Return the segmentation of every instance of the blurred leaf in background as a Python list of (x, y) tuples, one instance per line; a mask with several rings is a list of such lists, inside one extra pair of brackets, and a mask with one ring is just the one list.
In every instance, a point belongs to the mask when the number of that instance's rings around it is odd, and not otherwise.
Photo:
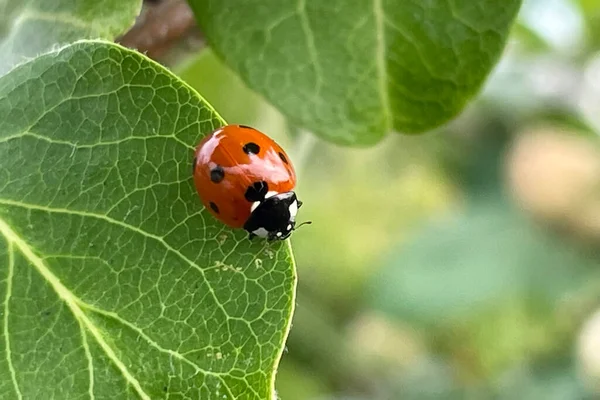
[(0, 69), (0, 76), (16, 64), (27, 60), (53, 48), (64, 45), (80, 39), (88, 38), (113, 40), (133, 24), (141, 9), (142, 0), (107, 0), (99, 2), (83, 0), (0, 0)]
[(480, 312), (491, 305), (522, 296), (553, 301), (566, 290), (575, 287), (585, 279), (589, 262), (569, 246), (551, 238), (544, 231), (525, 220), (523, 216), (499, 202), (493, 201), (487, 204), (473, 205), (466, 214), (460, 214), (436, 221), (432, 226), (426, 226), (416, 238), (398, 252), (375, 279), (372, 292), (374, 305), (395, 315), (430, 326), (455, 321)]
[(453, 339), (458, 342), (442, 344), (454, 350), (468, 348), (479, 373), (496, 373), (515, 362), (559, 346), (564, 337), (552, 331), (552, 311), (565, 294), (578, 288), (589, 276), (590, 271), (599, 264), (525, 220), (517, 212), (495, 202), (474, 206), (468, 212), (435, 222), (433, 226), (426, 227), (411, 243), (395, 254), (374, 279), (368, 296), (373, 306), (396, 318), (427, 328), (426, 334), (433, 341)]
[(222, 113), (224, 119), (232, 123), (240, 123), (253, 126), (262, 118), (261, 110), (264, 106), (259, 96), (247, 88), (238, 76), (233, 73), (230, 69), (217, 59), (212, 49), (206, 49), (196, 56), (191, 57), (176, 67), (177, 75), (197, 90), (218, 110)]

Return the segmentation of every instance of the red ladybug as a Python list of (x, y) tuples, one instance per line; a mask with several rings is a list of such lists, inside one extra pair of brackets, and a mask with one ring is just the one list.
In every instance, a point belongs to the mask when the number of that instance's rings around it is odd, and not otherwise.
[(202, 140), (197, 147), (193, 164), (193, 173), (195, 186), (204, 205), (218, 220), (233, 228), (244, 228), (249, 234), (250, 239), (256, 236), (273, 240), (287, 239), (296, 227), (296, 214), (302, 204), (295, 195), (296, 176), (294, 168), (284, 150), (270, 138), (256, 129), (242, 125), (228, 125), (216, 130)]

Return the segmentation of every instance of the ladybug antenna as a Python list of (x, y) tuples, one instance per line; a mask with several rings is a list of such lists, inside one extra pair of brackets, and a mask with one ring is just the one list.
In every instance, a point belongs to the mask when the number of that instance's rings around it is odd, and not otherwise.
[(305, 221), (301, 223), (295, 227), (295, 231), (296, 230), (300, 227), (304, 225), (308, 225), (312, 224), (312, 221)]

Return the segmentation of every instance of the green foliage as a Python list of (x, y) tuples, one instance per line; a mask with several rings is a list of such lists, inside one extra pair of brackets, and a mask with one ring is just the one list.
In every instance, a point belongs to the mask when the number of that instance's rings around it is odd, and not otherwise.
[[(229, 123), (242, 123), (252, 126), (260, 116), (258, 95), (246, 88), (237, 75), (227, 68), (214, 54), (210, 49), (205, 49), (194, 59), (178, 67), (175, 71), (178, 76), (201, 94)], [(274, 137), (280, 144), (282, 137)], [(271, 136), (277, 133), (273, 132)]]
[(453, 352), (469, 347), (478, 359), (471, 359), (480, 374), (494, 375), (521, 361), (527, 356), (550, 354), (564, 347), (564, 332), (557, 328), (557, 322), (553, 311), (565, 294), (573, 292), (583, 285), (597, 265), (597, 260), (563, 242), (525, 220), (519, 213), (498, 200), (479, 200), (467, 212), (425, 227), (418, 237), (399, 252), (393, 254), (387, 265), (373, 278), (370, 295), (372, 306), (396, 318), (427, 329), (431, 340)]
[[(314, 0), (189, 0), (211, 48), (183, 67), (165, 59), (187, 84), (146, 57), (108, 42), (131, 26), (140, 9), (142, 0), (0, 0), (0, 363), (0, 398), (131, 398), (274, 399), (274, 379), (294, 311), (296, 276), (289, 243), (250, 243), (243, 232), (229, 230), (202, 209), (190, 175), (193, 147), (207, 132), (225, 123), (205, 98), (233, 123), (255, 124), (287, 147), (298, 168), (305, 218), (316, 223), (296, 233), (293, 240), (304, 269), (298, 311), (277, 389), (282, 399), (329, 398), (401, 399), (419, 398), (583, 398), (585, 389), (576, 373), (571, 347), (586, 309), (594, 307), (598, 259), (526, 220), (504, 202), (506, 150), (522, 113), (546, 121), (562, 113), (581, 122), (573, 107), (551, 109), (532, 92), (531, 75), (509, 73), (495, 83), (504, 97), (487, 96), (486, 109), (472, 108), (479, 125), (467, 117), (455, 126), (460, 134), (384, 136), (389, 132), (420, 133), (450, 121), (475, 96), (503, 51), (510, 30), (515, 37), (513, 57), (547, 56), (555, 48), (527, 20), (510, 29), (522, 1)], [(589, 50), (597, 45), (598, 6), (594, 0), (565, 1), (586, 11)], [(439, 212), (461, 206), (463, 212), (425, 227), (413, 241), (412, 230)], [(329, 141), (313, 148), (306, 129)], [(584, 54), (576, 50), (568, 65), (584, 64)], [(365, 146), (380, 142), (369, 149), (345, 150), (335, 144)], [(518, 70), (537, 71), (527, 59)], [(519, 104), (536, 104), (524, 110), (514, 111)], [(496, 120), (505, 128), (496, 137)], [(591, 293), (577, 293), (587, 283)], [(266, 105), (265, 98), (285, 115)]]
[(352, 1), (343, 0), (321, 1), (258, 0), (241, 2), (233, 0), (189, 0), (199, 22), (211, 45), (251, 88), (264, 95), (291, 120), (326, 139), (342, 144), (365, 145), (375, 143), (390, 131), (421, 132), (438, 126), (458, 114), (475, 94), (501, 54), (511, 25), (520, 5), (520, 0), (456, 0), (451, 2), (394, 0)]
[(566, 399), (587, 399), (591, 400), (593, 398), (586, 389), (576, 371), (576, 366), (572, 365), (571, 359), (561, 360), (560, 365), (546, 365), (542, 368), (535, 369), (527, 365), (515, 368), (504, 375), (497, 385), (495, 398), (500, 400), (527, 399), (561, 400)]
[(374, 302), (378, 308), (384, 309), (400, 317), (419, 322), (429, 326), (455, 322), (485, 310), (497, 303), (505, 303), (516, 297), (553, 302), (566, 291), (576, 287), (584, 281), (587, 269), (595, 265), (569, 246), (552, 239), (547, 233), (529, 223), (518, 213), (497, 201), (478, 201), (467, 213), (457, 215), (424, 228), (417, 238), (392, 257), (391, 262), (376, 277), (373, 283)]
[(195, 144), (205, 134), (224, 122), (207, 103), (179, 79), (143, 55), (104, 41), (82, 41), (22, 64), (0, 79), (0, 293), (3, 321), (0, 372), (0, 398), (141, 398), (264, 399), (272, 397), (274, 373), (289, 327), (294, 301), (295, 271), (287, 244), (250, 243), (241, 232), (231, 232), (202, 209), (191, 181), (191, 162)]
[(4, 73), (17, 63), (38, 55), (57, 45), (63, 45), (84, 38), (92, 38), (113, 39), (132, 25), (140, 10), (142, 0), (106, 0), (102, 1), (72, 0), (0, 0), (0, 75)]

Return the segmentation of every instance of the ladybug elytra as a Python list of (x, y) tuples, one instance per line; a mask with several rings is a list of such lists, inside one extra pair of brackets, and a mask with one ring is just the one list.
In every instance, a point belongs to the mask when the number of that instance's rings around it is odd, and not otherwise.
[(296, 174), (287, 154), (275, 141), (256, 129), (243, 125), (227, 125), (214, 131), (202, 140), (196, 148), (193, 170), (194, 183), (204, 205), (214, 217), (231, 227), (245, 229), (249, 234), (249, 238), (258, 237), (274, 240), (287, 239), (296, 228), (296, 217), (298, 210), (302, 205), (294, 191), (296, 183)]

